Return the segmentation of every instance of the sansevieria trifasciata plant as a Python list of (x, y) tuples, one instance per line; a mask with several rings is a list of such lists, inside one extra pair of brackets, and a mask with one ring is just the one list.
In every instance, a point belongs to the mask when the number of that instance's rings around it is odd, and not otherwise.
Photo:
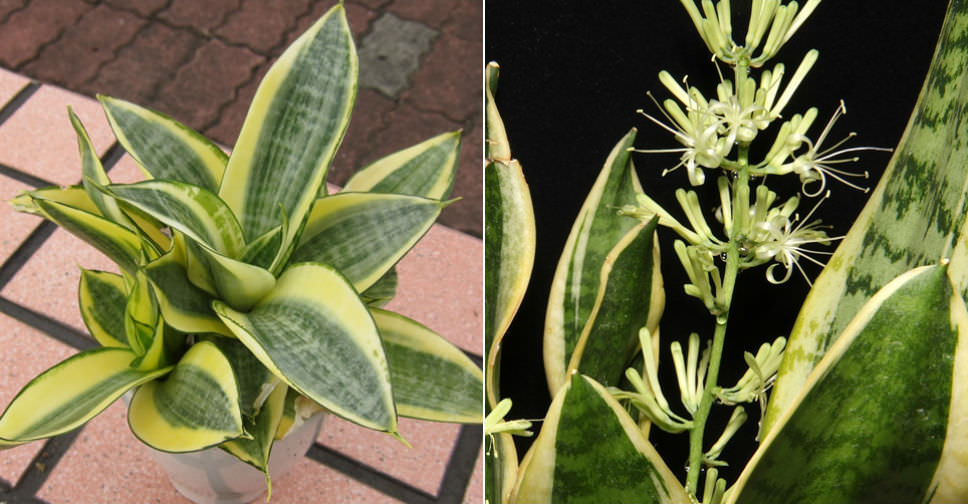
[(128, 391), (133, 391), (127, 422), (138, 439), (161, 451), (184, 452), (217, 446), (265, 472), (271, 445), (309, 415), (322, 409), (359, 425), (399, 437), (397, 415), (444, 422), (480, 422), (482, 372), (465, 354), (419, 322), (381, 308), (396, 293), (396, 263), (421, 239), (447, 204), (457, 164), (459, 133), (445, 133), (379, 160), (359, 170), (339, 193), (329, 194), (325, 177), (349, 122), (357, 88), (357, 56), (342, 4), (333, 7), (283, 53), (261, 82), (231, 155), (173, 119), (116, 98), (98, 97), (118, 141), (145, 172), (146, 181), (116, 185), (108, 178), (81, 122), (71, 113), (80, 151), (83, 183), (74, 187), (41, 189), (23, 194), (12, 202), (20, 210), (46, 217), (95, 247), (117, 263), (120, 273), (84, 270), (78, 294), (83, 320), (101, 347), (71, 357), (30, 381), (0, 415), (0, 448), (61, 434), (82, 425)]
[[(866, 194), (865, 171), (851, 168), (858, 151), (887, 149), (853, 146), (834, 126), (847, 110), (842, 102), (827, 121), (819, 121), (820, 111), (794, 100), (814, 82), (819, 53), (810, 49), (788, 68), (772, 60), (821, 5), (821, 1), (756, 0), (733, 12), (739, 2), (681, 0), (686, 14), (715, 61), (718, 79), (708, 91), (697, 81), (663, 71), (657, 77), (668, 93), (640, 113), (675, 139), (666, 145), (635, 149), (637, 130), (627, 131), (608, 155), (571, 228), (547, 296), (543, 341), (544, 372), (552, 400), (543, 419), (528, 418), (541, 429), (520, 460), (505, 433), (524, 433), (514, 410), (494, 401), (485, 431), (491, 433), (487, 497), (490, 502), (701, 503), (968, 503), (968, 290), (966, 234), (968, 219), (968, 121), (964, 112), (968, 94), (968, 1), (951, 0), (931, 67), (908, 126), (867, 203), (849, 231), (820, 223), (817, 208), (835, 191)], [(781, 338), (751, 324), (740, 333), (726, 328), (739, 318), (762, 316), (740, 300), (779, 296), (779, 285), (758, 291), (744, 283), (755, 268), (769, 283), (812, 282), (812, 290)], [(679, 290), (699, 315), (660, 322), (666, 288)], [(676, 156), (658, 170), (682, 181), (682, 188), (668, 190), (677, 206), (667, 205), (663, 186), (640, 175), (655, 169), (656, 153)], [(672, 243), (666, 261), (681, 269), (682, 283), (663, 285), (655, 242)], [(503, 253), (501, 270), (522, 284), (532, 259)], [(513, 394), (516, 381), (506, 376), (499, 390), (488, 376), (488, 399), (529, 397)], [(745, 364), (733, 378), (722, 372), (726, 347)], [(737, 457), (724, 448), (748, 435), (751, 457)], [(503, 220), (526, 230), (502, 229), (504, 237), (532, 234), (534, 222)], [(521, 200), (504, 197), (493, 215), (522, 210)], [(494, 340), (503, 343), (518, 335), (495, 332)], [(488, 360), (487, 373), (500, 369), (500, 359)], [(670, 334), (685, 326), (697, 326), (693, 333)], [(824, 268), (813, 276), (808, 262)], [(496, 124), (497, 107), (487, 109)]]

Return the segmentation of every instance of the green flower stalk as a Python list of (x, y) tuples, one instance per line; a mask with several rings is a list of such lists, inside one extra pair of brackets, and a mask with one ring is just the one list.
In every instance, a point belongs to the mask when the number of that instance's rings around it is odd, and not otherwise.
[[(705, 216), (707, 212), (695, 190), (678, 189), (675, 195), (686, 221), (681, 221), (644, 194), (637, 195), (637, 205), (625, 205), (619, 212), (647, 222), (658, 216), (658, 224), (677, 232), (674, 251), (688, 278), (684, 293), (700, 300), (716, 320), (712, 342), (698, 359), (699, 337), (694, 333), (689, 340), (689, 365), (684, 362), (681, 346), (675, 342), (672, 349), (682, 400), (690, 418), (679, 416), (667, 407), (650, 362), (656, 361), (644, 339), (642, 345), (648, 387), (631, 369), (627, 376), (635, 392), (612, 391), (615, 398), (625, 399), (661, 429), (671, 432), (690, 431), (690, 448), (686, 492), (696, 495), (700, 468), (725, 464), (717, 457), (747, 416), (741, 403), (759, 402), (761, 410), (765, 407), (765, 396), (779, 365), (786, 340), (764, 345), (755, 357), (747, 352), (748, 371), (736, 386), (724, 390), (717, 383), (733, 292), (740, 271), (768, 264), (765, 278), (776, 285), (789, 280), (795, 268), (810, 283), (800, 260), (824, 266), (814, 255), (830, 255), (820, 249), (843, 237), (829, 235), (819, 219), (811, 219), (822, 201), (828, 198), (827, 177), (866, 192), (853, 178), (868, 178), (867, 172), (851, 172), (840, 165), (858, 160), (854, 153), (863, 150), (887, 150), (868, 147), (841, 147), (856, 134), (852, 133), (827, 148), (827, 138), (846, 108), (842, 102), (815, 141), (806, 135), (818, 115), (815, 107), (784, 120), (783, 111), (818, 59), (817, 50), (808, 51), (784, 86), (785, 66), (779, 63), (755, 77), (752, 70), (762, 68), (793, 35), (820, 2), (809, 0), (801, 9), (795, 1), (781, 6), (779, 0), (753, 1), (745, 40), (740, 45), (733, 40), (730, 1), (702, 1), (701, 10), (690, 0), (682, 2), (714, 59), (733, 68), (728, 80), (716, 65), (721, 80), (711, 98), (663, 70), (658, 79), (673, 97), (660, 103), (649, 93), (663, 120), (640, 110), (640, 114), (672, 134), (680, 147), (659, 149), (631, 149), (641, 153), (679, 153), (680, 161), (662, 175), (684, 167), (690, 186), (704, 185), (709, 171), (722, 170), (716, 181), (720, 202), (714, 213), (722, 232), (717, 234)], [(802, 218), (798, 212), (802, 198), (798, 195), (782, 200), (767, 186), (767, 176), (797, 175), (804, 197), (822, 196)], [(715, 401), (737, 406), (722, 436), (708, 451), (701, 445), (710, 411)], [(762, 160), (750, 160), (750, 145), (779, 121), (776, 136)]]

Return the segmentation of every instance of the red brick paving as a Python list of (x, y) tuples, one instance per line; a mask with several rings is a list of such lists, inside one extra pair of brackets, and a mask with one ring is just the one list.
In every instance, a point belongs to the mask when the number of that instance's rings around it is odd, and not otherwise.
[(0, 64), (11, 70), (19, 70), (18, 66), (34, 58), (42, 47), (53, 40), (68, 27), (76, 24), (82, 15), (94, 7), (81, 2), (70, 2), (54, 0), (34, 0), (23, 9), (12, 13), (5, 21), (0, 32)]
[(0, 0), (0, 20), (2, 20), (8, 15), (12, 12), (23, 7), (26, 3), (26, 0)]
[(199, 48), (190, 62), (180, 68), (174, 80), (162, 87), (158, 96), (169, 106), (167, 113), (190, 125), (200, 125), (204, 127), (217, 121), (221, 106), (229, 103), (234, 100), (237, 88), (249, 81), (255, 68), (265, 61), (264, 57), (257, 55), (247, 48), (230, 46), (217, 39), (212, 39)]
[(23, 68), (24, 73), (40, 80), (51, 82), (83, 82), (93, 77), (104, 64), (114, 59), (116, 50), (131, 41), (135, 34), (147, 21), (130, 12), (116, 9), (102, 4), (84, 14), (76, 24), (67, 28), (57, 40), (45, 46), (40, 50), (39, 55)]
[(298, 20), (309, 8), (309, 0), (250, 0), (243, 3), (240, 9), (228, 15), (224, 24), (216, 30), (215, 34), (230, 42), (246, 46), (261, 54), (269, 54), (276, 48), (282, 44), (288, 31), (293, 30), (293, 20)]
[[(336, 2), (329, 0), (0, 0), (0, 67), (89, 95), (101, 93), (128, 99), (170, 115), (224, 144), (232, 146), (259, 78), (286, 45)], [(455, 195), (464, 199), (446, 210), (440, 220), (446, 225), (481, 236), (480, 123), (482, 0), (345, 0), (344, 4), (358, 45), (376, 20), (387, 13), (419, 23), (439, 32), (430, 50), (421, 55), (420, 68), (409, 77), (410, 87), (393, 99), (362, 87), (350, 129), (332, 170), (330, 181), (340, 185), (357, 168), (402, 147), (446, 131), (464, 130), (462, 153)]]
[(168, 0), (106, 0), (104, 3), (116, 8), (123, 9), (135, 12), (144, 18), (157, 12), (165, 6)]
[(160, 23), (150, 23), (140, 31), (131, 43), (117, 51), (113, 60), (103, 66), (93, 78), (80, 85), (77, 91), (90, 95), (101, 93), (128, 100), (153, 109), (167, 108), (164, 102), (159, 102), (156, 97), (162, 84), (173, 81), (180, 66), (190, 61), (196, 50), (204, 44), (205, 40), (195, 32), (186, 28), (173, 27)]
[(177, 26), (192, 27), (206, 33), (222, 24), (228, 14), (238, 9), (240, 4), (240, 0), (207, 0), (203, 2), (196, 0), (172, 0), (171, 5), (159, 14), (159, 18)]

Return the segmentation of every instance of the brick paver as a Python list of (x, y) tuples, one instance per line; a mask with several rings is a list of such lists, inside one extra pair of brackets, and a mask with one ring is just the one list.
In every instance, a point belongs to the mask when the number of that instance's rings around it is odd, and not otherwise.
[(93, 78), (81, 84), (78, 90), (92, 96), (98, 93), (105, 94), (124, 99), (154, 109), (165, 108), (165, 104), (158, 99), (158, 93), (163, 84), (173, 81), (180, 66), (190, 61), (196, 50), (204, 44), (205, 39), (194, 31), (187, 28), (175, 27), (160, 23), (152, 23), (145, 26), (135, 37), (131, 43), (118, 50), (113, 59), (102, 67)]
[[(170, 115), (228, 147), (233, 144), (258, 81), (282, 50), (336, 2), (333, 0), (37, 0), (0, 0), (0, 67), (91, 96), (100, 93), (127, 99)], [(359, 166), (390, 153), (387, 149), (407, 146), (405, 139), (418, 141), (445, 131), (464, 130), (463, 147), (455, 195), (465, 200), (443, 211), (440, 222), (480, 237), (481, 223), (480, 197), (481, 89), (482, 0), (344, 0), (347, 15), (362, 54), (360, 94), (351, 128), (333, 167), (331, 181), (340, 185)]]
[(245, 47), (230, 46), (220, 40), (212, 39), (198, 49), (190, 62), (180, 68), (173, 81), (162, 87), (159, 96), (168, 109), (163, 111), (190, 125), (203, 128), (216, 122), (221, 108), (234, 100), (237, 88), (249, 81), (255, 68), (266, 60)]
[(113, 8), (102, 4), (84, 14), (76, 24), (67, 28), (57, 40), (43, 47), (36, 58), (23, 68), (24, 73), (40, 80), (57, 84), (66, 84), (74, 82), (83, 82), (94, 77), (103, 65), (115, 58), (115, 51), (132, 40), (135, 34), (147, 21), (130, 12)]
[(34, 0), (25, 7), (12, 13), (5, 21), (0, 29), (0, 64), (11, 70), (20, 70), (19, 66), (35, 57), (44, 46), (57, 38), (65, 29), (76, 24), (82, 15), (93, 7), (83, 2), (66, 2), (55, 0)]
[(170, 6), (158, 15), (160, 19), (171, 23), (176, 26), (191, 27), (206, 33), (221, 25), (229, 13), (239, 10), (240, 0), (207, 0), (203, 2), (196, 0), (172, 0)]
[(143, 17), (146, 17), (156, 13), (165, 6), (168, 0), (105, 0), (105, 3), (114, 7), (131, 11), (136, 13)]
[(215, 34), (223, 38), (228, 42), (246, 46), (258, 53), (268, 55), (281, 46), (288, 31), (293, 30), (293, 20), (298, 20), (309, 8), (309, 0), (248, 0), (242, 4), (240, 9), (229, 14), (224, 24), (215, 30)]

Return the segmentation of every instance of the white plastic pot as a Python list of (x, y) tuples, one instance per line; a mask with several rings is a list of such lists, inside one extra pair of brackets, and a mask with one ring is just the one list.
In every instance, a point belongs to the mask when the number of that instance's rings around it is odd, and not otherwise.
[[(264, 473), (215, 447), (197, 452), (181, 453), (168, 453), (148, 448), (154, 459), (163, 469), (178, 492), (196, 504), (234, 504), (249, 503), (262, 496), (267, 490)], [(307, 420), (283, 439), (275, 442), (270, 456), (269, 469), (273, 482), (290, 470), (305, 454), (318, 435), (324, 415), (320, 412)]]

